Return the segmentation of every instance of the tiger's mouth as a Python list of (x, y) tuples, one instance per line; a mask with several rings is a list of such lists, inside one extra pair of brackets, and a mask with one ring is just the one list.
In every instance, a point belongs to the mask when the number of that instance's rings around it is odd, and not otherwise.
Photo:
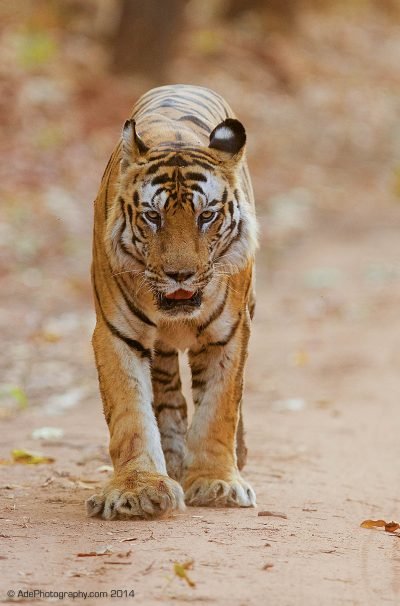
[(171, 293), (166, 294), (162, 293), (157, 293), (157, 304), (160, 310), (175, 313), (181, 312), (190, 313), (199, 308), (202, 302), (202, 295), (201, 291), (190, 291), (182, 289), (179, 289)]

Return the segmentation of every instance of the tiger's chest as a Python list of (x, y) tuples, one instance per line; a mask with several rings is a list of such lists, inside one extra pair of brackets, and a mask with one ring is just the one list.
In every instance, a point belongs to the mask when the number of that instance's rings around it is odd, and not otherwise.
[(184, 351), (193, 347), (197, 342), (197, 332), (195, 327), (186, 323), (175, 323), (171, 331), (171, 322), (166, 322), (158, 325), (157, 336), (162, 343), (169, 348)]

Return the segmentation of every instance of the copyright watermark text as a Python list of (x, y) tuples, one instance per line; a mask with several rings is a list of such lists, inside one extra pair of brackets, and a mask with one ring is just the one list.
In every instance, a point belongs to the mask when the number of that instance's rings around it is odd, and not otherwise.
[(74, 600), (79, 599), (83, 600), (97, 598), (97, 599), (108, 598), (132, 598), (136, 595), (133, 589), (113, 589), (109, 591), (59, 591), (35, 589), (31, 590), (20, 589), (14, 590), (11, 589), (7, 591), (7, 596), (10, 598), (25, 598), (36, 599), (55, 598), (61, 600), (70, 599)]

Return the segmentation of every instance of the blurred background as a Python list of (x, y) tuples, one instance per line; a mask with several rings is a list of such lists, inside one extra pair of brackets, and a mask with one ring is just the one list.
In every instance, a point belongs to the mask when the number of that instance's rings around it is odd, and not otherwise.
[[(258, 289), (268, 294), (258, 313), (259, 328), (266, 333), (274, 324), (295, 315), (315, 331), (316, 322), (341, 318), (349, 322), (375, 322), (388, 304), (394, 318), (399, 298), (398, 236), (400, 183), (400, 6), (396, 0), (92, 0), (23, 0), (0, 3), (0, 107), (2, 127), (0, 195), (0, 324), (3, 344), (0, 365), (0, 416), (10, 418), (25, 408), (39, 405), (54, 415), (90, 398), (98, 399), (90, 342), (93, 314), (89, 274), (91, 252), (92, 206), (104, 167), (136, 99), (150, 87), (168, 83), (191, 83), (210, 87), (225, 97), (248, 130), (248, 158), (254, 182), (260, 226)], [(299, 342), (279, 364), (305, 365), (313, 358), (312, 345)], [(271, 399), (288, 396), (276, 384)]]

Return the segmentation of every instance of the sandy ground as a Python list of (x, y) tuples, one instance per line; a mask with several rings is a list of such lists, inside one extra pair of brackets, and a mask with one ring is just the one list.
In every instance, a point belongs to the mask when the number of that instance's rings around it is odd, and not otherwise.
[[(0, 170), (0, 332), (0, 601), (51, 602), (69, 604), (209, 604), (241, 606), (314, 606), (400, 604), (400, 543), (398, 535), (359, 528), (365, 518), (399, 519), (400, 268), (399, 263), (400, 188), (399, 73), (400, 41), (398, 21), (372, 13), (361, 19), (350, 11), (337, 15), (310, 15), (295, 36), (267, 39), (255, 21), (223, 26), (193, 24), (171, 72), (171, 81), (201, 83), (222, 93), (245, 123), (249, 137), (249, 157), (261, 227), (261, 246), (258, 262), (258, 300), (247, 373), (245, 413), (249, 458), (245, 473), (258, 494), (258, 509), (194, 509), (163, 521), (104, 521), (85, 517), (84, 502), (108, 477), (107, 430), (102, 413), (90, 342), (93, 318), (89, 278), (92, 208), (99, 180), (124, 120), (141, 87), (135, 80), (118, 79), (98, 68), (104, 53), (91, 36), (59, 32), (56, 54), (36, 71), (20, 70), (20, 18), (0, 41), (1, 76), (8, 84), (9, 94), (1, 97), (8, 126)], [(54, 458), (53, 464), (5, 465), (13, 449), (27, 449)], [(33, 439), (33, 430), (51, 426), (64, 431), (56, 440)], [(174, 563), (194, 562), (189, 574), (193, 587), (174, 575)], [(24, 597), (24, 592), (81, 592), (75, 600), (54, 596)], [(19, 393), (7, 393), (7, 385), (21, 387), (28, 396), (27, 406)], [(111, 597), (112, 590), (135, 591), (135, 597)], [(107, 592), (109, 597), (84, 598), (82, 592)], [(279, 516), (258, 516), (262, 511), (276, 512)]]
[[(32, 407), (3, 421), (1, 456), (7, 459), (11, 448), (22, 447), (54, 457), (54, 464), (1, 466), (1, 601), (8, 603), (7, 590), (15, 591), (16, 599), (30, 604), (60, 599), (18, 597), (19, 590), (108, 592), (109, 598), (76, 598), (75, 604), (229, 603), (239, 606), (266, 604), (287, 606), (400, 604), (400, 536), (359, 528), (365, 518), (400, 519), (398, 406), (400, 353), (397, 327), (400, 292), (398, 269), (398, 208), (355, 223), (353, 217), (317, 225), (270, 264), (261, 253), (258, 264), (258, 305), (248, 366), (245, 411), (249, 459), (245, 474), (258, 494), (258, 509), (190, 509), (165, 521), (106, 521), (86, 518), (83, 503), (109, 472), (100, 469), (107, 462), (107, 433), (100, 406), (89, 341), (92, 314), (87, 309), (82, 312), (83, 325), (74, 328), (62, 343), (65, 366), (76, 364), (87, 380), (78, 406), (53, 399), (52, 410), (44, 406)], [(33, 429), (51, 425), (64, 429), (64, 436), (55, 441), (32, 439)], [(38, 354), (48, 371), (60, 351), (58, 342), (39, 346)], [(173, 574), (173, 563), (193, 560), (193, 568), (188, 573), (195, 586), (191, 587)], [(111, 598), (111, 590), (135, 591), (135, 597)], [(112, 553), (85, 558), (77, 555), (107, 548)], [(265, 510), (281, 514), (273, 517), (259, 515)], [(62, 603), (74, 603), (68, 597)]]

